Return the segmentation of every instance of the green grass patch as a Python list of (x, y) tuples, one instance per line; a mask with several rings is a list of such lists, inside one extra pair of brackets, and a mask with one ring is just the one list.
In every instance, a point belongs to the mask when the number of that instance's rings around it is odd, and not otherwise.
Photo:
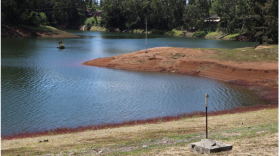
[(69, 36), (76, 36), (72, 34), (65, 31), (62, 31), (54, 27), (50, 26), (30, 26), (24, 25), (21, 27), (28, 29), (32, 31), (34, 31), (47, 34), (51, 35), (52, 34), (56, 35)]
[(236, 37), (240, 35), (241, 34), (237, 33), (235, 34), (231, 34), (224, 37), (223, 39), (228, 40), (232, 40), (236, 38)]
[(182, 135), (175, 134), (171, 134), (167, 136), (167, 138), (175, 140), (188, 139), (190, 139), (195, 138), (204, 134), (200, 133), (192, 133), (190, 134), (180, 134)]
[(130, 32), (135, 33), (141, 33), (145, 30), (141, 29), (134, 29)]
[(278, 61), (278, 46), (276, 46), (272, 48), (267, 48), (255, 50), (252, 48), (233, 49), (210, 49), (213, 50), (219, 55), (217, 55), (210, 58), (227, 61), (244, 62), (250, 62), (269, 61)]
[(30, 147), (22, 147), (18, 148), (5, 150), (1, 150), (1, 155), (33, 155), (38, 154), (36, 155), (40, 154), (44, 154), (42, 152), (38, 151), (34, 148)]
[[(32, 144), (19, 147), (15, 146), (6, 150), (1, 150), (2, 155), (41, 155), (45, 154), (58, 155), (99, 155), (99, 150), (102, 151), (100, 155), (156, 155), (160, 152), (164, 152), (170, 149), (175, 149), (179, 147), (187, 147), (191, 143), (199, 141), (205, 138), (205, 133), (204, 128), (194, 126), (194, 128), (190, 128), (185, 126), (174, 127), (167, 129), (157, 129), (157, 124), (152, 124), (155, 126), (147, 129), (140, 128), (138, 132), (132, 132), (120, 131), (111, 135), (110, 129), (106, 132), (102, 136), (98, 137), (99, 132), (97, 131), (93, 134), (98, 136), (85, 135), (87, 136), (80, 140), (80, 135), (78, 132), (79, 138), (75, 143), (71, 142), (67, 143), (61, 142), (52, 135), (49, 143), (37, 143), (37, 139), (34, 139)], [(257, 148), (258, 144), (262, 141), (262, 137), (267, 138), (271, 135), (275, 136), (278, 132), (278, 122), (277, 118), (278, 114), (278, 109), (267, 109), (267, 110), (255, 113), (260, 113), (259, 116), (251, 116), (252, 113), (247, 114), (246, 117), (253, 117), (256, 122), (254, 123), (234, 124), (240, 121), (239, 119), (247, 119), (241, 114), (233, 114), (218, 116), (224, 119), (222, 125), (218, 122), (209, 126), (209, 139), (225, 142), (231, 141), (237, 144), (249, 140), (248, 142), (253, 144)], [(191, 117), (185, 124), (196, 124), (196, 122), (190, 122), (196, 117)], [(229, 118), (227, 117), (233, 115), (238, 119)], [(51, 145), (54, 140), (57, 145), (55, 146)], [(259, 121), (260, 116), (265, 118)], [(277, 143), (272, 145), (278, 147)], [(204, 120), (197, 119), (199, 122)], [(160, 122), (158, 125), (165, 124)], [(67, 135), (63, 137), (68, 137)]]
[(206, 34), (205, 38), (208, 39), (220, 39), (218, 38), (222, 37), (223, 33), (221, 32), (215, 31), (217, 32), (210, 32), (207, 34)]
[[(140, 155), (146, 153), (158, 151), (162, 151), (170, 147), (186, 146), (191, 143), (199, 141), (204, 138), (205, 133), (193, 133), (189, 134), (176, 134), (168, 135), (166, 136), (166, 140), (170, 141), (175, 143), (168, 143), (166, 144), (156, 143), (163, 139), (161, 137), (150, 140), (140, 141), (136, 143), (132, 144), (126, 144), (126, 147), (137, 147), (132, 150), (128, 151), (116, 151), (108, 155)], [(269, 124), (257, 125), (250, 127), (247, 126), (228, 129), (224, 130), (220, 130), (213, 132), (210, 131), (209, 134), (210, 134), (209, 139), (224, 141), (242, 140), (242, 139), (246, 138), (250, 139), (267, 135), (278, 133), (278, 122), (274, 122)]]
[(88, 27), (94, 26), (98, 27), (96, 26), (100, 26), (101, 21), (101, 17), (95, 17), (97, 18), (93, 17), (89, 17), (91, 18), (87, 18), (84, 24), (84, 25)]
[(193, 33), (192, 37), (205, 37), (207, 34), (207, 32), (205, 31), (197, 31)]
[(251, 127), (246, 126), (232, 129), (225, 130), (221, 130), (217, 132), (214, 133), (210, 132), (211, 136), (209, 137), (210, 139), (221, 140), (225, 140), (229, 141), (242, 139), (247, 138), (261, 137), (262, 136), (271, 134), (278, 133), (278, 122), (273, 123), (269, 124), (258, 125)]
[(173, 30), (165, 32), (164, 34), (167, 35), (180, 36), (183, 34), (183, 31), (174, 29)]
[(106, 31), (106, 28), (97, 26), (92, 26), (90, 30), (91, 31)]
[(58, 30), (58, 29), (55, 28), (51, 26), (31, 26), (23, 25), (22, 27), (36, 31), (49, 32), (54, 32)]

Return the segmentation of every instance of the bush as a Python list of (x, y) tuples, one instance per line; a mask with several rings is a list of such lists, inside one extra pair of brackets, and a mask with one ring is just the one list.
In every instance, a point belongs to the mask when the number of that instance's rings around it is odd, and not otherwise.
[(174, 35), (176, 33), (173, 31), (168, 31), (163, 34), (167, 35)]
[(85, 22), (85, 26), (88, 27), (90, 27), (94, 25), (95, 21), (94, 17), (89, 17), (91, 18), (87, 18)]
[(89, 17), (91, 18), (87, 18), (84, 24), (84, 25), (88, 27), (95, 26), (100, 26), (102, 21), (101, 22), (101, 18), (99, 17)]
[(46, 15), (44, 15), (46, 14), (42, 12), (40, 13), (39, 14), (40, 18), (39, 16), (40, 20), (40, 22), (41, 24), (39, 25), (49, 25), (49, 23)]
[(33, 11), (31, 12), (29, 13), (31, 14), (25, 13), (24, 12), (21, 16), (21, 18), (24, 22), (22, 23), (29, 25), (39, 26), (42, 25), (40, 26), (48, 25), (49, 23), (47, 17), (44, 12), (38, 13)]
[(233, 40), (241, 34), (238, 33), (234, 33), (236, 34), (231, 34), (224, 37), (224, 39), (231, 40)]
[(152, 29), (151, 32), (153, 34), (164, 34), (165, 32), (166, 31), (156, 29)]
[(183, 33), (183, 31), (175, 29), (174, 29), (170, 31), (167, 31), (163, 34), (168, 35), (181, 36)]
[(206, 31), (196, 31), (195, 33), (194, 31), (193, 37), (204, 37), (208, 34), (207, 33)]

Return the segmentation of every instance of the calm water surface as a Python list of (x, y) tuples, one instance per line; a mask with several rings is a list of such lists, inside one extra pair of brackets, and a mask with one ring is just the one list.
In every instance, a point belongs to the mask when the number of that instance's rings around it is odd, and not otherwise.
[[(139, 72), (84, 66), (83, 62), (96, 58), (112, 56), (145, 49), (145, 39), (143, 34), (108, 33), (96, 32), (70, 31), (83, 37), (79, 38), (1, 38), (1, 123), (1, 135), (10, 135), (18, 133), (41, 131), (67, 127), (73, 128), (83, 126), (116, 123), (132, 120), (137, 120), (158, 117), (171, 116), (198, 111), (204, 111), (204, 97), (206, 92), (210, 95), (209, 106), (210, 111), (229, 109), (239, 106), (249, 106), (258, 103), (264, 103), (248, 91), (243, 91), (241, 87), (230, 85), (210, 79), (167, 73)], [(149, 35), (148, 48), (167, 46), (173, 47), (208, 48), (236, 48), (252, 46), (256, 43), (248, 42), (223, 41), (163, 36), (159, 35)], [(62, 39), (66, 49), (60, 50), (55, 48)]]

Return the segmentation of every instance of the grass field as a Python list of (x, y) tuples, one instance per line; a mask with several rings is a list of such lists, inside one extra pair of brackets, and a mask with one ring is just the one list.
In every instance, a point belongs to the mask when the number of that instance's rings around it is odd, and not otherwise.
[[(2, 155), (41, 155), (45, 154), (54, 155), (181, 155), (193, 155), (193, 152), (187, 147), (190, 143), (198, 141), (205, 138), (205, 117), (196, 116), (192, 117), (182, 117), (179, 121), (164, 122), (160, 122), (153, 124), (149, 124), (130, 126), (124, 126), (117, 128), (113, 128), (98, 130), (90, 130), (83, 132), (67, 134), (43, 136), (39, 137), (1, 141), (2, 147), (1, 151)], [(217, 116), (212, 116), (208, 117), (209, 137), (211, 139), (233, 145), (233, 151), (217, 153), (212, 155), (259, 155), (260, 153), (270, 155), (277, 154), (278, 150), (278, 109), (266, 109), (262, 110), (235, 114), (228, 114)], [(47, 138), (48, 142), (37, 142), (40, 140), (46, 140)]]

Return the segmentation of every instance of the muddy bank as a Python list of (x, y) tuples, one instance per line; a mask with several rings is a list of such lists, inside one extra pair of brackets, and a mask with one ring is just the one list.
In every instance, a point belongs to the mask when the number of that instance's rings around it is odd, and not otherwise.
[(147, 53), (143, 50), (127, 54), (120, 55), (112, 57), (100, 58), (84, 62), (83, 65), (112, 68), (116, 69), (135, 70), (145, 71), (164, 72), (168, 72), (182, 74), (201, 76), (216, 79), (243, 86), (246, 89), (250, 89), (256, 91), (260, 97), (268, 101), (273, 104), (278, 104), (278, 61), (264, 62), (245, 62), (223, 61), (212, 59), (214, 56), (218, 55), (215, 51), (211, 50), (190, 49), (184, 48), (159, 47), (157, 48), (148, 49)]
[[(29, 133), (20, 133), (8, 136), (1, 136), (1, 140), (10, 140), (14, 139), (31, 138), (41, 136), (56, 135), (63, 134), (67, 134), (79, 132), (83, 132), (89, 130), (94, 130), (94, 131), (111, 128), (116, 128), (126, 126), (142, 125), (149, 124), (156, 124), (160, 122), (171, 122), (178, 121), (183, 118), (190, 118), (200, 116), (198, 117), (203, 117), (205, 116), (205, 112), (195, 112), (187, 114), (182, 114), (175, 116), (170, 116), (155, 118), (151, 118), (144, 120), (134, 120), (121, 123), (112, 124), (100, 125), (93, 125), (84, 127), (72, 128), (62, 128), (54, 129), (50, 131), (44, 131)], [(257, 106), (242, 107), (238, 107), (234, 109), (228, 110), (224, 110), (212, 112), (208, 112), (208, 116), (216, 116), (228, 114), (233, 114), (249, 112), (257, 111), (267, 109), (275, 109), (279, 107), (276, 105), (255, 105)]]

